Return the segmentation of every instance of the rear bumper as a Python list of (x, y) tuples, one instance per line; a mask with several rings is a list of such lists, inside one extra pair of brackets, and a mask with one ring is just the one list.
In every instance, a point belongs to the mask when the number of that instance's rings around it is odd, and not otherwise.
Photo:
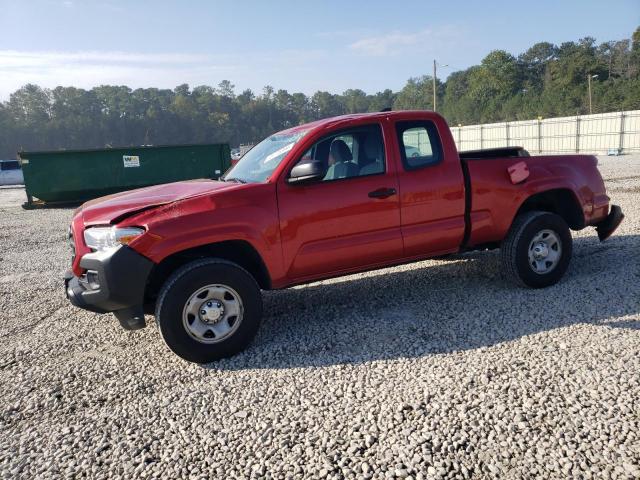
[(618, 227), (624, 218), (621, 208), (617, 205), (612, 205), (609, 213), (606, 218), (595, 225), (596, 230), (600, 241), (604, 241), (612, 235)]
[(81, 277), (77, 277), (70, 270), (64, 276), (66, 295), (70, 302), (77, 307), (97, 313), (106, 313), (113, 312), (125, 328), (139, 328), (144, 325), (143, 303), (146, 284), (148, 276), (153, 266), (153, 262), (125, 245), (114, 250), (95, 252), (83, 255), (79, 265), (87, 272)]

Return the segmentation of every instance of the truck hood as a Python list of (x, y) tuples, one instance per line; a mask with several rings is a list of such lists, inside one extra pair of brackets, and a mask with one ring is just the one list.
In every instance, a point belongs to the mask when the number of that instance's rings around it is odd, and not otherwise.
[(229, 182), (223, 182), (203, 179), (199, 180), (184, 181), (148, 187), (128, 191), (98, 198), (84, 203), (76, 212), (82, 214), (84, 225), (90, 225), (107, 224), (114, 223), (130, 215), (159, 206), (206, 194), (232, 189), (240, 187), (241, 183)]

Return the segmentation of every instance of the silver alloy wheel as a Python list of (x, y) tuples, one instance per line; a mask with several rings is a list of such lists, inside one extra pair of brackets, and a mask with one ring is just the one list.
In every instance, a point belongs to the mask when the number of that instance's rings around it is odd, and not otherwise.
[(187, 301), (183, 310), (183, 326), (190, 336), (199, 342), (210, 344), (221, 342), (233, 334), (237, 329), (242, 321), (243, 315), (243, 303), (238, 293), (229, 286), (218, 284), (212, 284), (201, 288), (192, 294)]
[(538, 274), (546, 274), (552, 271), (558, 264), (562, 254), (562, 243), (557, 233), (548, 229), (544, 229), (537, 233), (533, 238), (529, 245), (528, 252), (528, 259), (529, 265), (534, 272)]

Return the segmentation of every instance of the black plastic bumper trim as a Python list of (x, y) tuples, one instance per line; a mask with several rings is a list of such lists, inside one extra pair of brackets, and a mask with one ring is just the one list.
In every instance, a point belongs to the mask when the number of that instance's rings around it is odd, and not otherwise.
[(624, 214), (623, 214), (620, 206), (616, 205), (612, 205), (610, 211), (610, 212), (606, 218), (597, 224), (595, 226), (598, 236), (598, 237), (601, 242), (604, 241), (611, 236), (618, 227), (624, 218)]
[(100, 288), (92, 289), (71, 272), (65, 273), (65, 288), (68, 299), (74, 306), (97, 313), (106, 313), (127, 310), (137, 315), (138, 309), (142, 308), (147, 278), (153, 266), (153, 262), (125, 245), (114, 250), (88, 253), (84, 255), (81, 260), (80, 265), (83, 269), (96, 271)]

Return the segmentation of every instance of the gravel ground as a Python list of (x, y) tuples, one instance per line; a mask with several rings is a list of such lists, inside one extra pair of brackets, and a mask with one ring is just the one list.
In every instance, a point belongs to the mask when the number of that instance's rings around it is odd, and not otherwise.
[(61, 278), (70, 260), (64, 237), (72, 209), (21, 210), (21, 190), (0, 189), (0, 478), (110, 477), (217, 478), (640, 478), (640, 268), (639, 247), (640, 157), (622, 157), (600, 161), (611, 195), (625, 210), (627, 218), (613, 238), (600, 245), (592, 229), (575, 234), (574, 260), (564, 281), (548, 290), (534, 291), (514, 287), (502, 276), (496, 253), (471, 254), (447, 261), (429, 261), (265, 294), (265, 323), (250, 349), (231, 359), (204, 367), (183, 362), (165, 347), (155, 327), (125, 333), (111, 316), (100, 316), (72, 308), (64, 298)]

